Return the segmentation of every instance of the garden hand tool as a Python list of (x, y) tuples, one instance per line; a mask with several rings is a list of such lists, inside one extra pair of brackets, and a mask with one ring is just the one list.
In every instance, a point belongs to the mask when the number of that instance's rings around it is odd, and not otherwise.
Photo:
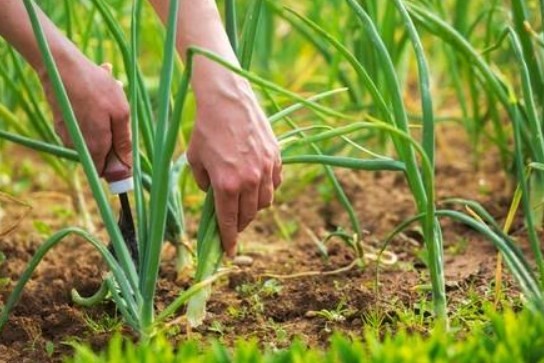
[[(134, 223), (130, 203), (128, 196), (128, 192), (134, 188), (132, 175), (126, 179), (126, 167), (117, 157), (112, 150), (108, 156), (105, 172), (106, 175), (111, 176), (112, 179), (108, 180), (110, 192), (119, 196), (121, 207), (119, 214), (118, 224), (125, 243), (129, 250), (135, 266), (138, 266), (139, 254)], [(116, 257), (111, 240), (108, 247), (112, 254)]]

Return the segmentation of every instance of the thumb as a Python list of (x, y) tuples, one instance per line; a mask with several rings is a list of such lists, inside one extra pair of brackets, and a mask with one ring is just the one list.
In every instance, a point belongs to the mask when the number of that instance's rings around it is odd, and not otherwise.
[(112, 182), (120, 181), (128, 178), (132, 176), (132, 171), (129, 167), (119, 160), (114, 151), (110, 151), (107, 157), (106, 161), (106, 165), (103, 172), (103, 175), (106, 180), (111, 183)]

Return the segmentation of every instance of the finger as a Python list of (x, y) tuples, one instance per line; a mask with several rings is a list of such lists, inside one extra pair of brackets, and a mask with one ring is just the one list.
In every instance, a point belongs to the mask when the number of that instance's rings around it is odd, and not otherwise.
[(105, 169), (108, 152), (111, 148), (111, 139), (109, 144), (102, 141), (96, 141), (88, 142), (89, 151), (93, 160), (96, 169), (100, 177), (104, 177), (104, 171)]
[(258, 208), (259, 196), (259, 188), (253, 188), (242, 193), (240, 197), (239, 205), (238, 228), (238, 232), (243, 231), (255, 217), (257, 213)]
[(260, 210), (268, 207), (272, 204), (273, 200), (274, 187), (273, 178), (273, 171), (272, 169), (265, 172), (259, 188), (259, 196), (258, 209)]
[(223, 248), (229, 257), (234, 257), (236, 250), (236, 243), (238, 232), (238, 213), (239, 197), (238, 193), (232, 191), (219, 188), (215, 188), (215, 200), (218, 222), (221, 238)]
[(278, 156), (273, 168), (272, 177), (273, 181), (274, 189), (276, 189), (281, 185), (282, 181), (282, 165), (281, 158), (278, 154)]
[(112, 116), (111, 122), (112, 138), (112, 147), (116, 155), (119, 159), (127, 168), (127, 178), (132, 174), (132, 142), (129, 111), (127, 105), (127, 109), (117, 111), (118, 114)]
[(207, 191), (209, 188), (210, 184), (210, 180), (208, 174), (204, 168), (202, 166), (198, 165), (191, 165), (191, 169), (196, 182), (199, 188), (203, 191)]

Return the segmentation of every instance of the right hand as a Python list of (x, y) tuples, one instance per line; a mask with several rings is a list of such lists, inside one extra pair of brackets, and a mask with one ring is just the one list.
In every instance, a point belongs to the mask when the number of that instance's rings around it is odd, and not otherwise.
[(272, 204), (274, 191), (281, 183), (281, 158), (279, 146), (271, 127), (252, 90), (249, 82), (209, 63), (205, 72), (195, 74), (194, 82), (202, 89), (206, 89), (206, 93), (196, 93), (197, 107), (197, 117), (187, 152), (187, 157), (198, 185), (205, 192), (210, 186), (214, 189), (215, 205), (222, 244), (227, 255), (231, 257), (235, 256), (238, 233), (244, 230), (256, 216), (258, 211), (268, 207)]
[[(111, 65), (105, 64), (98, 66), (83, 57), (76, 60), (64, 61), (57, 61), (60, 74), (82, 133), (99, 175), (110, 182), (130, 177), (132, 173), (132, 147), (130, 123), (130, 109), (121, 85), (114, 78), (111, 73)], [(53, 110), (55, 130), (67, 147), (73, 147), (73, 143), (70, 137), (54, 94), (52, 85), (45, 71), (40, 73), (40, 77), (48, 102)], [(108, 158), (110, 151), (121, 161), (121, 168), (107, 168)]]

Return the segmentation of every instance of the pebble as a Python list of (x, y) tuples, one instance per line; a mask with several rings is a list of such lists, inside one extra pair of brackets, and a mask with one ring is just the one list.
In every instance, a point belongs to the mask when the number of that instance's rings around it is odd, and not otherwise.
[(253, 264), (254, 260), (252, 257), (245, 255), (239, 255), (241, 256), (236, 256), (233, 261), (233, 264), (237, 266), (243, 267), (250, 266)]

